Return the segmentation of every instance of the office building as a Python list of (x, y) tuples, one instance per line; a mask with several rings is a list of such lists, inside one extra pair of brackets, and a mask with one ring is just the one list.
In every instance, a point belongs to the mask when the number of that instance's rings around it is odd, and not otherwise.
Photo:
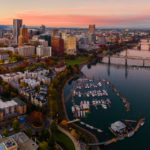
[(13, 40), (15, 44), (18, 44), (18, 38), (20, 34), (20, 29), (22, 26), (22, 20), (20, 19), (14, 19), (13, 22)]
[(51, 57), (52, 56), (52, 52), (51, 47), (47, 47), (40, 45), (36, 48), (36, 52), (37, 56), (42, 57)]
[(89, 43), (92, 44), (96, 42), (96, 35), (94, 34), (89, 34), (88, 39), (89, 39)]
[(18, 54), (23, 56), (26, 57), (32, 57), (35, 53), (35, 46), (29, 46), (25, 45), (27, 46), (21, 46), (17, 48), (16, 49), (16, 50)]
[(54, 54), (58, 55), (62, 55), (64, 52), (64, 40), (59, 38), (52, 38), (51, 42), (52, 50), (54, 53)]
[(95, 32), (95, 25), (93, 24), (94, 25), (89, 25), (89, 32), (90, 34), (94, 34)]
[(20, 46), (24, 46), (22, 45), (27, 44), (29, 39), (28, 34), (28, 29), (24, 26), (20, 28), (20, 33), (18, 41), (18, 45)]
[(58, 37), (59, 35), (58, 29), (51, 29), (51, 31), (50, 32), (52, 37)]
[(0, 38), (3, 38), (4, 34), (4, 31), (2, 30), (0, 30)]
[(38, 40), (38, 44), (44, 46), (44, 47), (48, 47), (48, 41), (40, 39)]
[(71, 55), (76, 55), (77, 51), (77, 40), (75, 36), (69, 36), (71, 37), (67, 37), (65, 41), (66, 41), (65, 43), (66, 47), (65, 45), (66, 50), (65, 48), (65, 53)]
[(40, 26), (40, 31), (41, 33), (45, 33), (46, 29), (47, 28), (43, 25)]
[(37, 38), (44, 40), (48, 42), (48, 46), (51, 46), (51, 36), (46, 34), (42, 34)]

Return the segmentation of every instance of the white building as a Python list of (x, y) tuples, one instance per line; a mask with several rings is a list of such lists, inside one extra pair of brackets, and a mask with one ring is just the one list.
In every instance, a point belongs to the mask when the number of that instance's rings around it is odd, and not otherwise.
[(51, 57), (52, 55), (52, 48), (50, 47), (45, 47), (41, 45), (36, 48), (36, 52), (37, 56), (42, 57), (46, 56), (47, 57)]
[(150, 40), (148, 39), (142, 39), (140, 42), (142, 52), (143, 51), (150, 51)]
[(39, 44), (40, 45), (41, 45), (45, 47), (48, 47), (48, 41), (41, 39), (38, 40)]
[(35, 53), (35, 47), (33, 46), (21, 46), (16, 49), (18, 54), (23, 56), (26, 57), (32, 57)]

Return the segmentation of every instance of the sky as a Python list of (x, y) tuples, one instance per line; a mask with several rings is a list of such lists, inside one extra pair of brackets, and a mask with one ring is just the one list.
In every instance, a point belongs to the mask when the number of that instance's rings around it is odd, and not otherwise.
[(23, 24), (31, 26), (39, 26), (43, 24), (50, 27), (88, 27), (88, 24), (96, 24), (97, 27), (136, 27), (134, 28), (143, 27), (150, 28), (150, 0), (0, 0), (0, 25), (12, 25), (13, 19), (23, 19)]

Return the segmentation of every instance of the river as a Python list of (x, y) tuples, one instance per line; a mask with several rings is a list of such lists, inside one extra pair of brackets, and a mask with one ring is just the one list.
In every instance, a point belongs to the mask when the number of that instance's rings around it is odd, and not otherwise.
[[(150, 109), (149, 111), (150, 105), (150, 69), (146, 68), (140, 68), (120, 66), (103, 64), (98, 63), (90, 68), (89, 69), (86, 65), (82, 68), (82, 72), (88, 77), (94, 79), (104, 79), (110, 81), (121, 93), (131, 104), (131, 108), (130, 112), (126, 112), (124, 105), (118, 96), (114, 92), (111, 88), (105, 85), (107, 92), (108, 90), (109, 97), (112, 102), (111, 108), (107, 110), (100, 109), (96, 110), (93, 106), (90, 113), (87, 118), (81, 119), (82, 121), (91, 125), (104, 131), (103, 133), (99, 133), (95, 131), (89, 129), (85, 127), (87, 129), (96, 135), (100, 141), (104, 141), (113, 137), (111, 133), (108, 128), (114, 122), (120, 120), (137, 120), (141, 118), (141, 117), (145, 117), (146, 119), (144, 126), (140, 128), (140, 129), (134, 136), (110, 145), (102, 148), (105, 150), (142, 150), (146, 150), (150, 149), (149, 143), (150, 135)], [(72, 115), (71, 110), (72, 103), (70, 98), (66, 103), (67, 112), (70, 119), (74, 119)], [(68, 84), (65, 90), (65, 98), (73, 87), (76, 81), (72, 81), (72, 82)], [(76, 123), (83, 127), (80, 123)]]

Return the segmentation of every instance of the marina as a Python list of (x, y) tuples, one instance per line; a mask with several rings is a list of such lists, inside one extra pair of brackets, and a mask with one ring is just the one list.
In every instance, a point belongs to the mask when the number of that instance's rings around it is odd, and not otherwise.
[[(111, 107), (111, 100), (109, 98), (108, 92), (104, 88), (102, 82), (85, 78), (82, 78), (77, 80), (75, 85), (72, 91), (72, 104), (73, 104), (71, 109), (72, 109), (73, 116), (76, 118), (79, 118), (86, 117), (89, 112), (90, 112), (90, 109), (93, 105), (97, 111), (100, 107), (105, 110)], [(75, 102), (78, 101), (78, 104)]]
[[(66, 102), (66, 106), (69, 118), (71, 120), (77, 117), (73, 116), (72, 110), (73, 102), (77, 105), (80, 106), (81, 101), (89, 101), (90, 105), (89, 112), (86, 112), (86, 117), (80, 117), (80, 121), (76, 124), (92, 133), (98, 138), (99, 142), (97, 143), (88, 143), (93, 145), (102, 145), (102, 149), (105, 150), (120, 149), (124, 150), (129, 149), (136, 149), (140, 148), (141, 149), (145, 149), (148, 145), (149, 133), (148, 135), (149, 128), (148, 124), (150, 123), (148, 118), (149, 116), (149, 106), (150, 104), (148, 100), (149, 96), (149, 84), (150, 86), (149, 77), (150, 69), (141, 68), (140, 70), (137, 68), (128, 68), (124, 69), (124, 67), (119, 67), (112, 65), (109, 66), (109, 73), (108, 70), (108, 65), (102, 64), (97, 64), (89, 68), (85, 66), (81, 69), (85, 76), (86, 74), (86, 79), (94, 81), (96, 84), (99, 82), (103, 85), (94, 89), (93, 85), (91, 88), (82, 88), (82, 84), (80, 84), (81, 88), (75, 89), (77, 84), (78, 80), (72, 81), (67, 87), (65, 91), (66, 98), (69, 94), (71, 95)], [(123, 136), (115, 136), (109, 129), (109, 128), (113, 122), (118, 121), (116, 120), (120, 120), (126, 123), (133, 124), (132, 129), (128, 134), (123, 134)], [(92, 91), (95, 90), (97, 91), (105, 89), (109, 96), (92, 97), (91, 94), (88, 98), (84, 93), (90, 90)], [(106, 99), (110, 99), (111, 103), (110, 107), (107, 106), (107, 110), (103, 109), (101, 105), (94, 106), (92, 101), (97, 100), (102, 100), (103, 98), (106, 102)], [(73, 89), (83, 94), (80, 98), (78, 95), (74, 96), (74, 102), (72, 99)], [(104, 132), (100, 132), (82, 124), (80, 122), (82, 122), (91, 126), (98, 129), (100, 129)], [(139, 121), (142, 117), (146, 118), (146, 121)], [(138, 141), (137, 145), (133, 144), (136, 141)], [(144, 146), (141, 146), (140, 142), (142, 142)], [(142, 74), (145, 78), (141, 79)], [(126, 71), (128, 72), (128, 76), (126, 76)], [(134, 138), (128, 138), (133, 137)]]
[[(105, 83), (111, 87), (118, 96), (122, 99), (123, 103), (125, 103), (126, 110), (127, 112), (130, 111), (130, 105), (126, 98), (124, 97), (123, 96), (111, 83), (105, 80), (94, 80), (86, 78), (81, 78), (76, 81), (76, 83), (73, 88), (72, 93), (72, 103), (73, 105), (71, 109), (72, 109), (73, 116), (76, 118), (79, 118), (86, 117), (88, 112), (90, 112), (90, 109), (93, 105), (98, 111), (99, 107), (100, 107), (105, 110), (106, 110), (111, 107), (111, 100), (109, 99), (109, 95), (106, 89), (104, 89), (103, 84), (104, 83)], [(77, 106), (76, 101), (80, 101), (79, 102)]]

